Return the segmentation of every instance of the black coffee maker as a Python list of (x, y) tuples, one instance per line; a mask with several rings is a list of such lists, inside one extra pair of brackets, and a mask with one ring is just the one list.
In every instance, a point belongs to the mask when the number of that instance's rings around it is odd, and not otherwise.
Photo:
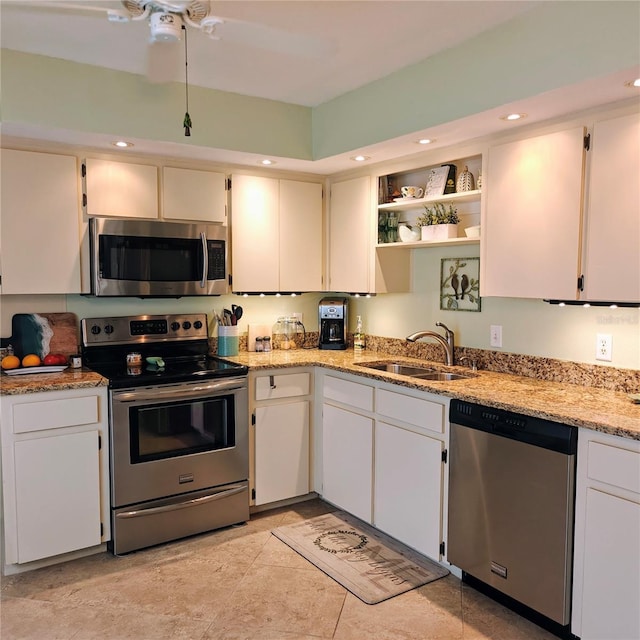
[(348, 324), (347, 307), (347, 298), (323, 298), (319, 303), (319, 349), (336, 350), (343, 350), (347, 348), (347, 328)]

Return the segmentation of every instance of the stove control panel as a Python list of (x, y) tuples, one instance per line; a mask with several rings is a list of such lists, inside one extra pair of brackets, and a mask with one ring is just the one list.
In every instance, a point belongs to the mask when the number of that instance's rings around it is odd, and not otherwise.
[(175, 314), (173, 315), (155, 315), (133, 316), (98, 318), (85, 318), (81, 320), (82, 344), (86, 347), (104, 345), (111, 345), (208, 339), (207, 314)]

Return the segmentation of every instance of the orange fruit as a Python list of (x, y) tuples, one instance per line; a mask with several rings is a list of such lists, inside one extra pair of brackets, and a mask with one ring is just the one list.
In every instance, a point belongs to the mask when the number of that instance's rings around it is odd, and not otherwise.
[(6, 355), (0, 363), (1, 369), (14, 369), (20, 367), (20, 360), (17, 356), (13, 355)]
[(22, 367), (33, 367), (41, 365), (41, 360), (39, 356), (35, 354), (29, 354), (24, 356), (22, 360)]

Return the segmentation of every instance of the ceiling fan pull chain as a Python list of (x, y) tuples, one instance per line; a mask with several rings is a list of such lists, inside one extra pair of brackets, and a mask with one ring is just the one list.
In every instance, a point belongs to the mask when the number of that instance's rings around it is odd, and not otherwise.
[(186, 110), (183, 122), (184, 131), (185, 131), (184, 135), (188, 138), (191, 134), (192, 121), (188, 111), (189, 110), (188, 101), (188, 58), (187, 35), (187, 30), (183, 24), (185, 47), (185, 88), (186, 106)]

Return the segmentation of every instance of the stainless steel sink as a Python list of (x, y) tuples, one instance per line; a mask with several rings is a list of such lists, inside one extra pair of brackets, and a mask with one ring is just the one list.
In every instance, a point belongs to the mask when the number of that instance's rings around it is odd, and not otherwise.
[(445, 381), (458, 380), (463, 379), (467, 379), (475, 377), (474, 375), (461, 374), (457, 373), (443, 372), (435, 372), (431, 373), (427, 373), (418, 375), (411, 376), (426, 380)]
[(356, 363), (362, 367), (392, 373), (425, 380), (444, 381), (448, 381), (473, 378), (476, 375), (450, 372), (444, 372), (428, 367), (423, 367), (395, 362), (373, 362), (369, 363)]
[(401, 375), (413, 376), (436, 373), (435, 369), (392, 362), (390, 363), (357, 363), (363, 367), (378, 370)]

